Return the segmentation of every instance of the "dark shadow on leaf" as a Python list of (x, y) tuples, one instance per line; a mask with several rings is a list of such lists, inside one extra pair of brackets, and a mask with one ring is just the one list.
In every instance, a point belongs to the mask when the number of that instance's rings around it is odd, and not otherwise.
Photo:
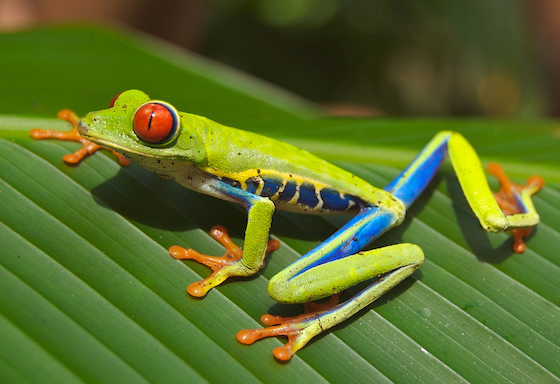
[(113, 210), (134, 223), (171, 231), (183, 231), (195, 228), (209, 229), (221, 221), (221, 217), (229, 218), (237, 212), (229, 203), (189, 190), (170, 180), (164, 180), (136, 165), (130, 167), (121, 169), (116, 176), (93, 188), (92, 195)]
[[(242, 207), (191, 191), (170, 180), (164, 180), (138, 166), (134, 165), (120, 170), (116, 176), (95, 187), (91, 194), (103, 204), (135, 223), (171, 231), (182, 231), (195, 228), (209, 229), (214, 225), (218, 224), (226, 226), (234, 237), (243, 238), (246, 222), (246, 212)], [(325, 217), (314, 215), (304, 215), (285, 212), (276, 212), (274, 216), (273, 234), (298, 239), (322, 242), (350, 219), (352, 215), (336, 215)], [(391, 230), (389, 235), (383, 235), (365, 249), (372, 249), (398, 243), (411, 223), (414, 216), (422, 212), (435, 189), (431, 184), (409, 211), (406, 219), (400, 226)], [(366, 311), (381, 306), (409, 289), (416, 280), (412, 278), (408, 278), (392, 289), (375, 302), (369, 305), (348, 321), (353, 321)], [(285, 317), (296, 316), (302, 313), (302, 307), (297, 305), (274, 304), (268, 313)], [(342, 301), (350, 300), (355, 295), (370, 286), (375, 279), (371, 279), (343, 292)], [(247, 278), (231, 278), (224, 283), (224, 287), (240, 280), (247, 281)], [(334, 327), (335, 331), (347, 325), (346, 321)], [(421, 278), (421, 272), (416, 271), (415, 275), (416, 279)], [(323, 333), (312, 341), (321, 339), (327, 333)], [(437, 185), (441, 178), (438, 175), (433, 185)], [(256, 279), (261, 274), (256, 274), (248, 279)]]
[(494, 234), (486, 232), (482, 227), (468, 204), (458, 181), (455, 177), (446, 177), (445, 181), (451, 197), (453, 201), (453, 207), (461, 232), (465, 239), (470, 249), (479, 260), (493, 264), (500, 264), (513, 254), (512, 245), (512, 239), (510, 238), (499, 246), (494, 248), (488, 238)]
[[(243, 239), (247, 220), (247, 212), (242, 206), (192, 191), (171, 180), (165, 180), (133, 163), (130, 167), (120, 169), (117, 175), (93, 188), (92, 194), (98, 201), (134, 223), (170, 231), (183, 231), (198, 228), (208, 231), (215, 225), (221, 225), (227, 228), (232, 237)], [(323, 241), (337, 229), (317, 215), (305, 215), (277, 211), (273, 218), (272, 234), (298, 239)], [(349, 215), (342, 215), (348, 219)]]
[(327, 216), (299, 214), (291, 212), (277, 211), (273, 217), (272, 233), (278, 236), (288, 237), (294, 239), (298, 239), (322, 242), (334, 233), (354, 216), (352, 215), (331, 215)]

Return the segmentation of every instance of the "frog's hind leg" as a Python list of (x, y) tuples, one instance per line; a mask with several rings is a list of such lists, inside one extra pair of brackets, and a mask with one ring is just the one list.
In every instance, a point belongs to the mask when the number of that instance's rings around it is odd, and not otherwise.
[[(487, 166), (488, 171), (492, 174), (499, 180), (501, 187), (499, 192), (494, 193), (495, 198), (505, 215), (513, 215), (518, 213), (535, 211), (531, 198), (537, 192), (544, 187), (544, 180), (540, 177), (536, 176), (530, 177), (525, 185), (520, 185), (513, 182), (509, 179), (500, 164), (492, 163)], [(519, 228), (512, 230), (513, 240), (513, 250), (518, 253), (525, 252), (526, 246), (523, 239), (531, 235), (533, 227)]]
[[(419, 247), (411, 244), (401, 244), (363, 252), (358, 251), (392, 227), (399, 224), (402, 212), (396, 212), (386, 207), (364, 207), (357, 216), (323, 243), (293, 263), (285, 270), (271, 279), (269, 283), (269, 294), (278, 301), (290, 303), (311, 301), (337, 293), (364, 280), (375, 279), (370, 286), (354, 297), (340, 304), (333, 302), (317, 310), (287, 319), (266, 315), (261, 318), (264, 324), (273, 326), (265, 329), (245, 330), (238, 333), (238, 341), (248, 344), (265, 337), (283, 335), (288, 336), (289, 341), (285, 346), (275, 349), (274, 354), (278, 360), (288, 360), (314, 336), (345, 320), (375, 300), (414, 272), (423, 262), (424, 256)], [(470, 145), (461, 135), (454, 132), (441, 132), (435, 136), (407, 168), (383, 189), (401, 202), (406, 209), (415, 201), (433, 178), (440, 165), (449, 155), (468, 202), (485, 229), (496, 232), (534, 226), (539, 220), (530, 197), (543, 186), (542, 178), (532, 178), (525, 187), (514, 186), (501, 172), (491, 170), (501, 180), (503, 192), (498, 193), (496, 198), (492, 195), (478, 157)], [(506, 201), (513, 201), (511, 209), (506, 208)]]
[(502, 185), (501, 192), (493, 194), (491, 190), (479, 158), (474, 149), (462, 135), (456, 132), (444, 131), (437, 134), (410, 165), (392, 182), (385, 189), (401, 200), (406, 207), (410, 206), (427, 185), (444, 159), (449, 156), (466, 199), (484, 229), (491, 232), (512, 231), (515, 237), (514, 246), (514, 251), (522, 253), (525, 248), (522, 239), (531, 232), (531, 228), (538, 224), (539, 218), (531, 199), (532, 195), (542, 188), (544, 181), (539, 177), (532, 176), (524, 187), (511, 182), (498, 165), (491, 165), (489, 171), (497, 177)]
[(488, 183), (477, 154), (463, 136), (457, 133), (449, 132), (448, 150), (450, 159), (454, 168), (466, 199), (485, 230), (492, 232), (512, 231), (515, 239), (513, 248), (514, 252), (522, 252), (526, 249), (523, 240), (539, 222), (539, 216), (532, 201), (532, 195), (542, 188), (544, 184), (543, 179), (537, 176), (531, 177), (526, 185), (520, 186), (510, 181), (500, 167), (495, 164), (489, 166), (489, 171), (497, 177), (502, 186), (500, 192), (494, 194), (490, 189)]
[(269, 281), (268, 293), (277, 301), (283, 303), (303, 303), (331, 296), (361, 282), (373, 279), (372, 284), (358, 295), (340, 304), (334, 303), (293, 318), (286, 319), (265, 315), (262, 319), (266, 325), (276, 325), (265, 329), (245, 330), (238, 333), (237, 339), (244, 344), (250, 344), (264, 337), (283, 335), (288, 336), (289, 340), (288, 344), (275, 350), (274, 354), (277, 359), (285, 361), (290, 359), (296, 351), (302, 348), (315, 336), (348, 318), (375, 300), (414, 272), (424, 262), (424, 255), (418, 246), (411, 244), (399, 244), (367, 251), (359, 251), (370, 241), (378, 237), (388, 229), (397, 224), (400, 213), (377, 207), (365, 207), (358, 215), (319, 246), (297, 260)]
[[(399, 244), (362, 252), (328, 263), (315, 267), (312, 272), (303, 273), (284, 285), (271, 281), (275, 285), (282, 286), (289, 291), (294, 290), (294, 298), (291, 292), (287, 300), (305, 300), (305, 295), (324, 295), (333, 297), (327, 304), (318, 305), (311, 303), (304, 304), (306, 309), (304, 314), (290, 318), (267, 315), (262, 316), (261, 320), (268, 328), (252, 330), (242, 330), (237, 335), (238, 340), (245, 344), (251, 344), (260, 339), (273, 336), (287, 336), (289, 341), (283, 346), (274, 349), (273, 354), (278, 360), (285, 361), (289, 360), (293, 354), (307, 344), (312, 338), (355, 314), (370, 304), (412, 274), (424, 261), (423, 251), (417, 246), (412, 244)], [(338, 292), (358, 283), (374, 278), (374, 282), (358, 294), (342, 303), (338, 303)], [(322, 280), (325, 284), (324, 288), (318, 287)], [(317, 291), (312, 293), (313, 287), (317, 287)], [(282, 298), (274, 298), (280, 302)]]
[[(328, 307), (291, 318), (284, 319), (265, 315), (260, 319), (267, 325), (275, 325), (266, 329), (244, 330), (239, 332), (237, 338), (241, 343), (250, 344), (262, 338), (283, 335), (288, 336), (289, 342), (283, 347), (276, 348), (273, 353), (277, 359), (287, 361), (315, 336), (329, 328), (347, 319), (372, 302), (406, 278), (422, 265), (424, 256), (420, 248), (412, 244), (401, 244), (363, 252), (360, 250), (387, 230), (400, 223), (404, 212), (394, 211), (385, 207), (367, 206), (355, 217), (323, 243), (290, 265), (282, 272), (271, 279), (269, 283), (269, 294), (277, 301), (287, 303), (308, 302), (332, 295), (363, 281), (375, 279), (370, 286), (354, 297), (340, 304), (333, 303)], [(402, 203), (401, 207), (409, 207), (424, 190), (446, 157), (447, 136), (441, 135), (435, 137), (407, 168), (384, 189)]]

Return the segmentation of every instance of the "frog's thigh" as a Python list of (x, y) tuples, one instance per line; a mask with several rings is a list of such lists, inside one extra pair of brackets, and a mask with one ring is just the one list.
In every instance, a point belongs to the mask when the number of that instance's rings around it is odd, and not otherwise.
[(377, 294), (375, 298), (377, 298), (414, 272), (424, 262), (424, 254), (418, 245), (404, 243), (361, 252), (338, 260), (319, 265), (291, 275), (289, 269), (276, 275), (270, 280), (268, 288), (269, 293), (276, 301), (286, 303), (302, 303), (330, 296), (335, 293), (340, 292), (361, 282), (384, 275), (375, 282)]

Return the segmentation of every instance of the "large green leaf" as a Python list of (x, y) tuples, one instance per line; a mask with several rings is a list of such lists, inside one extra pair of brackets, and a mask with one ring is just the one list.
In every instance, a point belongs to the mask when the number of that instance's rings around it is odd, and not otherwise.
[[(0, 278), (0, 377), (3, 382), (196, 382), (321, 382), (381, 381), (422, 382), (555, 382), (560, 378), (560, 258), (557, 248), (560, 241), (560, 129), (557, 121), (339, 119), (322, 117), (313, 106), (234, 72), (150, 40), (101, 29), (71, 27), (32, 31), (0, 36), (2, 86), (0, 96)], [(171, 181), (163, 180), (135, 165), (121, 169), (112, 157), (97, 153), (75, 168), (62, 163), (62, 155), (78, 148), (76, 143), (30, 140), (27, 131), (33, 127), (68, 129), (67, 124), (51, 118), (62, 107), (74, 108), (79, 114), (104, 107), (115, 94), (127, 88), (140, 88), (187, 111), (199, 113), (228, 124), (282, 138), (329, 159), (374, 184), (382, 187), (404, 167), (437, 130), (458, 129), (473, 143), (485, 162), (498, 159), (519, 182), (534, 172), (545, 177), (548, 185), (534, 200), (542, 219), (524, 254), (513, 254), (509, 236), (485, 234), (468, 208), (450, 167), (445, 165), (430, 188), (412, 208), (404, 224), (381, 238), (375, 246), (405, 241), (420, 244), (428, 259), (419, 271), (366, 310), (304, 348), (287, 364), (278, 364), (270, 352), (284, 340), (267, 339), (246, 347), (234, 340), (237, 330), (258, 327), (261, 313), (296, 314), (301, 308), (276, 304), (265, 292), (268, 279), (342, 225), (347, 217), (301, 216), (276, 212), (273, 233), (284, 245), (269, 258), (266, 268), (254, 278), (228, 282), (198, 301), (185, 294), (185, 286), (209, 274), (207, 269), (194, 263), (176, 261), (167, 254), (167, 247), (178, 244), (216, 255), (224, 251), (207, 233), (212, 224), (226, 225), (241, 244), (246, 218), (242, 208), (189, 191)]]

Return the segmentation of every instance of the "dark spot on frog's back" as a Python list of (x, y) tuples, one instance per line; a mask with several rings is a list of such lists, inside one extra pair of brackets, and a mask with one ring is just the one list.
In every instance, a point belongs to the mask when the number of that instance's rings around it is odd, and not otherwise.
[(220, 179), (224, 182), (225, 182), (233, 187), (240, 187), (240, 183), (236, 180), (227, 177), (223, 177)]

